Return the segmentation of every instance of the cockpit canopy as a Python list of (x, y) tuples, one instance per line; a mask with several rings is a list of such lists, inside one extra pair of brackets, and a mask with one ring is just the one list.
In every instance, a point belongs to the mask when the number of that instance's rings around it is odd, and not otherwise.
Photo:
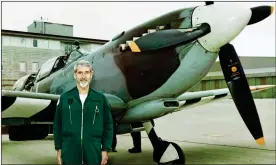
[(54, 57), (45, 62), (41, 67), (36, 78), (38, 80), (39, 80), (45, 77), (50, 74), (53, 68), (54, 64), (58, 61), (60, 60), (57, 60), (61, 57), (59, 56), (55, 57)]
[(42, 80), (43, 79), (53, 73), (59, 70), (67, 65), (83, 56), (87, 55), (87, 53), (82, 53), (82, 52), (78, 50), (74, 50), (69, 53), (69, 54), (61, 56), (57, 56), (50, 59), (43, 64), (38, 72), (36, 79), (36, 81)]

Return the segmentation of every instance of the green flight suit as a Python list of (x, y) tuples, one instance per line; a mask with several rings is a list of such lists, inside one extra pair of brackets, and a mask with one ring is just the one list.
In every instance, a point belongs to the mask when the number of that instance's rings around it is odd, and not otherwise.
[(89, 91), (86, 99), (82, 110), (82, 103), (80, 99), (79, 94), (77, 87), (61, 95), (59, 101), (58, 101), (54, 119), (53, 131), (54, 135), (55, 150), (61, 149), (61, 157), (63, 164), (93, 164), (97, 165), (101, 164), (102, 155), (101, 154), (102, 151), (107, 151), (111, 150), (112, 146), (113, 134), (113, 121), (110, 106), (104, 95), (92, 89), (89, 89)]

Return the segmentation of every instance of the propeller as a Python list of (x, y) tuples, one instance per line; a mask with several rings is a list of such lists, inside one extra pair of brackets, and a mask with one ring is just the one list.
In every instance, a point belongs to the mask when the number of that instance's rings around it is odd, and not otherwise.
[[(226, 82), (235, 104), (238, 110), (240, 115), (251, 134), (259, 145), (264, 145), (265, 143), (263, 132), (256, 106), (254, 102), (252, 94), (242, 66), (238, 56), (235, 49), (233, 45), (228, 43), (220, 48), (219, 55), (220, 63), (224, 76)], [(252, 11), (251, 17), (247, 25), (250, 25), (261, 21), (268, 17), (273, 12), (274, 8), (271, 6), (259, 6), (251, 8), (251, 13)], [(214, 4), (214, 1), (205, 1), (206, 6)]]
[(251, 8), (252, 14), (252, 15), (247, 25), (249, 25), (259, 22), (263, 20), (272, 14), (274, 9), (272, 6), (259, 6), (257, 7)]
[(243, 68), (240, 62), (239, 58), (233, 45), (228, 43), (220, 48), (219, 55), (220, 63), (226, 82), (235, 104), (244, 122), (252, 135), (256, 141), (260, 145), (264, 145), (265, 143), (262, 129), (260, 121), (255, 104), (253, 100), (252, 94), (249, 87)]
[(205, 1), (206, 6), (209, 5), (215, 4), (214, 3), (214, 1)]
[(152, 33), (150, 33), (133, 41), (129, 44), (129, 46), (132, 52), (152, 51), (154, 50), (161, 49), (166, 47), (175, 46), (182, 44), (188, 43), (201, 37), (207, 34), (211, 31), (209, 24), (205, 23), (203, 23), (196, 27), (189, 29), (177, 29), (163, 30)]
[[(254, 24), (263, 20), (272, 14), (274, 10), (273, 6), (260, 6), (256, 7), (250, 8), (252, 13), (251, 19), (249, 21), (247, 25), (249, 25)], [(214, 1), (205, 1), (205, 6), (211, 5), (214, 4)]]

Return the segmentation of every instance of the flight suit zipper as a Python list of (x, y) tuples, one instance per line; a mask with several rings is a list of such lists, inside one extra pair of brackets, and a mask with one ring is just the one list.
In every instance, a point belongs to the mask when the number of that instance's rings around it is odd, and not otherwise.
[[(81, 143), (82, 157), (82, 165), (83, 163), (83, 113), (84, 105), (82, 105), (82, 118), (81, 131)], [(85, 101), (84, 100), (84, 102), (85, 102)]]
[(96, 104), (96, 106), (94, 115), (93, 124), (94, 124), (96, 114), (100, 111), (99, 110), (97, 106)]
[(72, 123), (71, 110), (71, 106), (69, 105), (70, 117), (70, 122), (72, 125)]

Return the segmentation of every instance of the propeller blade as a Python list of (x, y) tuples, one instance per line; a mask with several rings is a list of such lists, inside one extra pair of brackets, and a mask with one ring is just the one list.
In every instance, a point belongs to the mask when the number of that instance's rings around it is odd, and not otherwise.
[(210, 5), (214, 4), (214, 1), (205, 1), (205, 5), (208, 6), (206, 5)]
[(264, 145), (265, 141), (264, 140), (263, 133), (261, 125), (256, 107), (249, 87), (244, 71), (237, 54), (234, 47), (230, 44), (227, 44), (220, 48), (219, 57), (222, 70), (230, 92), (237, 108), (242, 118), (250, 132), (256, 141), (260, 145)]
[(157, 31), (157, 32), (150, 33), (137, 39), (129, 44), (129, 46), (132, 52), (152, 51), (155, 50), (172, 46), (176, 46), (181, 44), (185, 44), (195, 40), (207, 34), (211, 31), (209, 24), (205, 23), (204, 23), (199, 26), (191, 29), (174, 29)]
[(272, 14), (274, 10), (273, 6), (259, 6), (257, 7), (251, 8), (252, 14), (252, 15), (247, 25), (249, 25), (254, 24), (263, 20)]

